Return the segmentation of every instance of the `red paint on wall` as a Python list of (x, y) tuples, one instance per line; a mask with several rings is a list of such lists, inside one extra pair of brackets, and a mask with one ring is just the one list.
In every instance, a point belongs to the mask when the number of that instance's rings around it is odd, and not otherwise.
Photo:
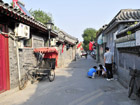
[[(9, 89), (10, 88), (9, 75), (9, 53), (8, 48), (9, 50), (8, 45), (8, 38), (4, 35), (0, 34), (0, 92), (2, 92)], [(0, 32), (5, 32), (5, 26), (4, 25), (0, 25)]]

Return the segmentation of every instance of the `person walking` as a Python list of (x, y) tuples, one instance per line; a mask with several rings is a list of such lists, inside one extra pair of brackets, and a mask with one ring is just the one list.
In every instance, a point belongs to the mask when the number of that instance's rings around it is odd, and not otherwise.
[(109, 48), (107, 47), (106, 46), (105, 51), (106, 51), (104, 55), (104, 64), (107, 71), (106, 70), (107, 74), (107, 79), (108, 81), (113, 80), (112, 66), (113, 58), (113, 54), (111, 53)]

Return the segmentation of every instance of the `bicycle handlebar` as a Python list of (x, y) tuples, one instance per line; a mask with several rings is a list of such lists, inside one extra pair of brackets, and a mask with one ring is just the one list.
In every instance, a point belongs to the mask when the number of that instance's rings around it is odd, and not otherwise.
[(134, 69), (133, 69), (130, 67), (129, 66), (130, 72), (128, 73), (132, 76), (136, 76), (139, 77), (140, 75), (140, 70)]
[(129, 66), (129, 70), (131, 70), (140, 71), (138, 69), (134, 69), (130, 67)]

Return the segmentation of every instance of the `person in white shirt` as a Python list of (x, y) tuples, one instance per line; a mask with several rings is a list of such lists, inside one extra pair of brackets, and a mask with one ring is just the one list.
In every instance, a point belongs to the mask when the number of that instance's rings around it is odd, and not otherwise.
[(99, 76), (103, 75), (101, 76), (106, 77), (106, 69), (103, 65), (99, 64), (99, 66), (97, 70), (99, 71), (97, 72), (98, 76)]

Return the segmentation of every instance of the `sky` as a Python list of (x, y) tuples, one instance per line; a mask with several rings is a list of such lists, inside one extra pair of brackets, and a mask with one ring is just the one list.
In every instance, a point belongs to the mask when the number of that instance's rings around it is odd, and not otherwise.
[[(33, 10), (37, 10), (39, 9), (51, 14), (53, 18), (55, 26), (56, 26), (70, 35), (75, 37), (82, 41), (82, 35), (85, 29), (88, 28), (93, 28), (97, 30), (103, 26), (104, 24), (108, 24), (115, 16), (121, 9), (140, 9), (140, 0), (20, 0), (25, 3), (25, 8), (28, 10), (32, 9)], [(13, 0), (2, 0), (6, 3), (9, 3)]]

